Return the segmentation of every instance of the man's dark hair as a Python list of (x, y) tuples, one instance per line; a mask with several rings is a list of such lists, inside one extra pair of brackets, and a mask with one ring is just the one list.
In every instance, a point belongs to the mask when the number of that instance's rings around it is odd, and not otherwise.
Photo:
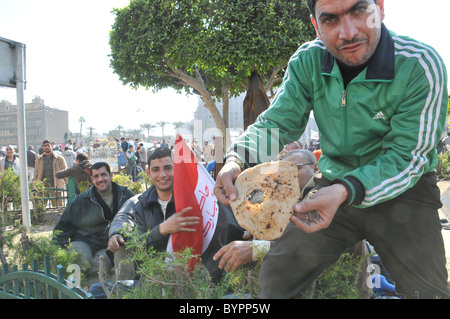
[(78, 155), (77, 153), (76, 160), (79, 160), (81, 162), (85, 160), (88, 160), (88, 155), (85, 153), (79, 153)]
[(101, 167), (105, 167), (109, 175), (111, 175), (110, 167), (108, 163), (104, 162), (96, 162), (96, 163), (92, 165), (90, 169), (91, 175), (93, 170), (97, 170), (101, 168)]
[[(310, 12), (314, 18), (316, 18), (315, 14), (315, 10), (316, 4), (318, 0), (307, 0), (307, 5)], [(377, 3), (377, 0), (374, 0), (375, 4)]]
[(170, 149), (166, 147), (158, 147), (152, 152), (148, 159), (148, 167), (150, 167), (150, 164), (152, 160), (161, 158), (168, 157), (172, 158), (172, 153)]
[(42, 144), (43, 145), (49, 143), (47, 144), (51, 144), (52, 143), (48, 140), (44, 140)]

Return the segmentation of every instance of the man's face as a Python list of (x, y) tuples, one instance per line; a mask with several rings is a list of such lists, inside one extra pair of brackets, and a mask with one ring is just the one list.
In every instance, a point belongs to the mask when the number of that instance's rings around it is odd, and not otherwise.
[(47, 155), (52, 153), (52, 147), (50, 143), (44, 143), (42, 146), (44, 153), (47, 154)]
[(302, 154), (298, 153), (294, 153), (284, 158), (283, 161), (287, 161), (296, 164), (307, 164), (309, 165), (304, 165), (298, 166), (298, 173), (299, 173), (298, 177), (300, 189), (303, 190), (303, 189), (308, 182), (318, 169), (317, 163), (311, 163), (311, 161), (306, 158), (307, 157)]
[(349, 66), (358, 66), (364, 64), (371, 58), (375, 51), (381, 35), (381, 30), (378, 24), (384, 19), (384, 0), (378, 0), (377, 4), (372, 0), (318, 0), (316, 4), (315, 13), (315, 18), (311, 17), (312, 22), (320, 39), (323, 41), (330, 53), (343, 63)]
[(112, 178), (110, 174), (108, 172), (105, 167), (101, 167), (98, 169), (93, 169), (91, 179), (93, 184), (96, 188), (99, 193), (104, 193), (112, 189), (112, 185), (111, 184)]
[(151, 160), (150, 166), (147, 171), (147, 176), (152, 179), (152, 184), (155, 185), (156, 189), (160, 191), (168, 191), (173, 189), (173, 173), (174, 167), (172, 159), (169, 157), (163, 157), (163, 158)]
[(10, 158), (14, 156), (15, 152), (12, 146), (10, 145), (6, 147), (6, 154), (8, 158)]

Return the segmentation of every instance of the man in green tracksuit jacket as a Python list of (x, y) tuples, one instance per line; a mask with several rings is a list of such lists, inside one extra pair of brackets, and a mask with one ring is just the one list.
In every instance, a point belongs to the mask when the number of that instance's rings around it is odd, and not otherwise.
[(291, 225), (279, 240), (273, 244), (262, 265), (259, 282), (259, 298), (292, 298), (333, 262), (338, 259), (341, 253), (361, 239), (366, 239), (374, 246), (395, 282), (397, 292), (408, 298), (448, 298), (446, 262), (438, 211), (441, 206), (434, 170), (437, 160), (436, 147), (444, 127), (447, 108), (447, 74), (441, 58), (431, 47), (407, 37), (397, 35), (391, 32), (381, 23), (384, 17), (384, 0), (307, 0), (319, 39), (300, 47), (291, 59), (283, 82), (270, 108), (257, 119), (228, 151), (227, 160), (216, 181), (215, 194), (225, 205), (235, 199), (237, 193), (232, 183), (243, 168), (271, 160), (287, 143), (300, 139), (312, 110), (319, 129), (322, 154), (319, 163), (320, 170), (328, 186), (321, 189), (312, 200), (301, 202), (295, 206)]

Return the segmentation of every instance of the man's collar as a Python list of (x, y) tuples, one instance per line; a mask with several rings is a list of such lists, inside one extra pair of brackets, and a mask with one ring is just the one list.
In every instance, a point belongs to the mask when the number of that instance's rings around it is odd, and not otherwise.
[[(395, 70), (395, 58), (394, 43), (387, 29), (383, 23), (381, 26), (381, 35), (379, 43), (376, 50), (369, 63), (366, 74), (366, 79), (373, 80), (391, 80), (394, 78)], [(322, 63), (322, 73), (330, 73), (333, 69), (335, 61), (335, 57), (327, 50), (325, 53)]]
[(300, 198), (302, 201), (304, 197), (308, 194), (310, 190), (316, 186), (316, 184), (314, 178), (318, 173), (316, 172), (309, 180), (304, 186), (302, 190), (301, 188), (300, 194)]
[[(112, 196), (116, 196), (118, 185), (116, 183), (111, 181), (110, 183), (111, 185), (111, 193), (114, 195)], [(100, 194), (95, 186), (96, 185), (93, 185), (91, 186), (92, 194), (97, 194), (101, 196), (101, 194)]]
[[(153, 203), (158, 203), (158, 195), (156, 187), (153, 185), (146, 191), (148, 191), (148, 195), (145, 197), (143, 197), (147, 206)], [(169, 202), (174, 202), (174, 198), (173, 193)]]

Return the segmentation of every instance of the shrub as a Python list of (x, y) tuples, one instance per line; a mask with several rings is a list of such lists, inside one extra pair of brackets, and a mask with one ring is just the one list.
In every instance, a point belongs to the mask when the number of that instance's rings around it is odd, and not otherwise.
[(43, 196), (45, 188), (44, 182), (36, 180), (29, 184), (29, 194), (33, 209), (31, 211), (31, 219), (32, 223), (42, 223), (45, 211), (44, 200)]
[(112, 180), (114, 182), (122, 186), (124, 186), (131, 190), (134, 194), (138, 194), (142, 192), (143, 191), (143, 187), (141, 183), (139, 181), (133, 182), (130, 176), (121, 174), (120, 172), (119, 174), (114, 174)]
[(151, 247), (147, 247), (145, 237), (140, 236), (137, 232), (133, 232), (127, 235), (126, 248), (131, 254), (128, 261), (132, 260), (138, 265), (137, 272), (140, 278), (139, 283), (134, 289), (125, 293), (123, 298), (142, 299), (169, 299), (190, 298), (188, 299), (220, 298), (225, 294), (221, 286), (213, 283), (209, 274), (205, 267), (200, 262), (195, 266), (194, 270), (189, 270), (189, 261), (196, 256), (192, 256), (192, 249), (187, 249), (179, 253), (157, 252)]
[(1, 208), (0, 206), (1, 214), (1, 220), (0, 227), (5, 227), (12, 223), (11, 218), (11, 211), (8, 211), (9, 204), (19, 204), (21, 200), (20, 184), (20, 180), (18, 175), (16, 175), (12, 169), (8, 168), (7, 170), (3, 170), (0, 174), (0, 192)]
[[(35, 259), (38, 263), (40, 269), (43, 269), (44, 257), (49, 256), (50, 258), (51, 272), (57, 275), (57, 265), (61, 265), (63, 267), (65, 279), (68, 276), (67, 269), (69, 265), (78, 264), (82, 270), (87, 266), (80, 263), (79, 256), (77, 252), (73, 250), (70, 244), (65, 248), (62, 247), (55, 243), (52, 236), (34, 236), (29, 237), (26, 233), (18, 231), (11, 232), (11, 234), (7, 239), (7, 243), (5, 243), (8, 248), (9, 264), (18, 265), (26, 264), (31, 265)], [(85, 277), (82, 274), (81, 279), (82, 283)], [(15, 242), (20, 235), (19, 243)]]
[(438, 163), (436, 166), (436, 173), (438, 176), (438, 178), (443, 179), (448, 177), (449, 175), (449, 166), (450, 168), (449, 153), (447, 152), (445, 152), (438, 155)]
[(360, 266), (362, 262), (368, 256), (355, 256), (352, 254), (347, 252), (342, 254), (338, 261), (331, 265), (317, 278), (316, 285), (312, 288), (310, 288), (300, 293), (300, 298), (325, 299), (358, 299), (361, 297), (357, 287), (358, 275), (360, 271)]

